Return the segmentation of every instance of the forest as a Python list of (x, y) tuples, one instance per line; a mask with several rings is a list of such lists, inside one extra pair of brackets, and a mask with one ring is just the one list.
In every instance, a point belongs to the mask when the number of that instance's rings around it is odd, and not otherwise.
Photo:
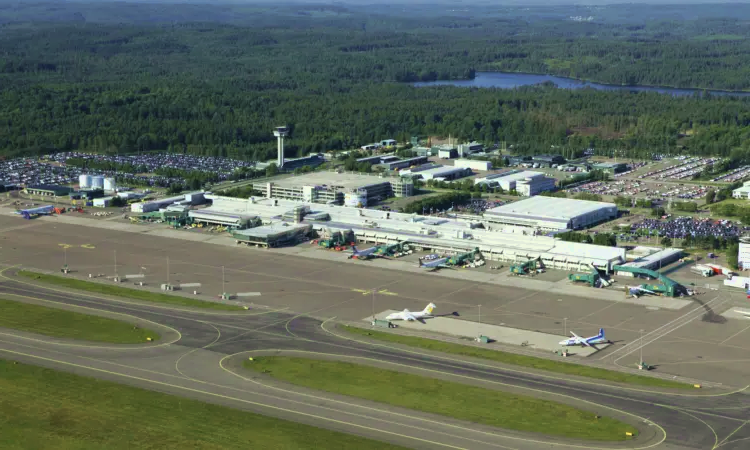
[(592, 147), (600, 154), (649, 159), (654, 154), (724, 155), (741, 162), (749, 161), (750, 98), (705, 95), (674, 97), (653, 93), (607, 92), (590, 90), (566, 91), (547, 84), (511, 90), (444, 87), (415, 88), (411, 81), (468, 78), (482, 70), (548, 73), (618, 84), (642, 84), (750, 91), (750, 31), (744, 25), (750, 10), (738, 7), (735, 17), (629, 22), (615, 19), (622, 10), (607, 10), (606, 20), (585, 22), (563, 20), (568, 12), (558, 8), (548, 14), (490, 7), (474, 15), (429, 14), (413, 17), (388, 7), (370, 10), (344, 5), (229, 6), (209, 9), (204, 5), (169, 6), (120, 3), (73, 3), (47, 9), (44, 2), (12, 8), (0, 1), (0, 156), (8, 157), (71, 150), (117, 153), (168, 151), (256, 160), (272, 159), (276, 148), (272, 128), (286, 123), (292, 131), (286, 145), (289, 157), (320, 151), (349, 149), (387, 138), (407, 141), (410, 136), (440, 135), (491, 143), (503, 141), (522, 154), (549, 153), (551, 145), (570, 155)]

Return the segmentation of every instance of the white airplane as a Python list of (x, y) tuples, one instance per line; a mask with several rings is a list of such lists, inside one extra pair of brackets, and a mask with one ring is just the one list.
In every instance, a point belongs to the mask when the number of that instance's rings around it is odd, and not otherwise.
[(597, 344), (606, 343), (610, 343), (612, 342), (605, 338), (604, 330), (600, 329), (598, 334), (594, 336), (583, 338), (571, 331), (573, 337), (559, 342), (560, 345), (567, 346), (572, 346), (581, 345), (582, 347), (587, 346), (592, 347)]
[(357, 259), (367, 259), (371, 257), (376, 256), (375, 253), (379, 247), (375, 246), (361, 251), (357, 250), (356, 246), (352, 246), (352, 253), (348, 257), (348, 259), (356, 258)]
[(431, 261), (425, 263), (420, 258), (418, 267), (421, 268), (428, 269), (432, 271), (442, 268), (449, 268), (451, 267), (445, 263), (450, 259), (446, 257), (445, 258), (441, 258)]
[(395, 320), (418, 321), (424, 321), (421, 319), (432, 317), (432, 313), (436, 306), (434, 303), (430, 303), (423, 311), (417, 312), (410, 312), (407, 308), (400, 312), (393, 313), (387, 316), (385, 320)]
[(656, 294), (656, 292), (651, 290), (649, 290), (639, 286), (629, 286), (626, 288), (627, 292), (635, 298), (637, 298), (641, 295), (647, 294), (654, 295)]

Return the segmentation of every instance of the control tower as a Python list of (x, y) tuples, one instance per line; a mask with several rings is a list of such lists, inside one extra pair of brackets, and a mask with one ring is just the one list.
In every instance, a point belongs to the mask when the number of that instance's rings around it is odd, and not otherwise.
[(276, 127), (274, 131), (274, 136), (276, 136), (278, 140), (278, 152), (277, 165), (280, 170), (284, 164), (284, 139), (288, 134), (288, 127), (284, 126), (280, 127)]

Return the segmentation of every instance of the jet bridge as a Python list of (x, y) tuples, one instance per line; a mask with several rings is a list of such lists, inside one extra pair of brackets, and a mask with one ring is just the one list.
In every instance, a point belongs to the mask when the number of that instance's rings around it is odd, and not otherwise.
[(663, 284), (645, 284), (641, 286), (646, 289), (662, 293), (671, 297), (677, 297), (685, 295), (687, 291), (685, 287), (658, 272), (648, 269), (624, 265), (617, 265), (612, 268), (616, 272), (625, 272), (634, 274), (636, 276), (640, 275), (648, 277), (652, 279), (658, 279)]

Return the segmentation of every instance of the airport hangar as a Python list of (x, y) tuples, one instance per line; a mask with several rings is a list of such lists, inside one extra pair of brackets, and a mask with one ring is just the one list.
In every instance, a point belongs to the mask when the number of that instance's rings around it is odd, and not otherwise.
[(612, 272), (614, 266), (626, 262), (625, 249), (588, 244), (561, 241), (525, 226), (493, 226), (489, 228), (480, 220), (448, 219), (327, 204), (316, 204), (290, 200), (253, 197), (242, 199), (206, 194), (206, 198), (213, 202), (211, 207), (189, 212), (194, 220), (209, 223), (225, 223), (228, 216), (238, 217), (259, 217), (264, 225), (273, 225), (264, 236), (261, 228), (249, 233), (253, 239), (246, 239), (240, 231), (232, 233), (238, 243), (266, 246), (278, 245), (273, 236), (285, 229), (289, 231), (281, 235), (283, 239), (295, 238), (299, 241), (304, 239), (298, 230), (313, 231), (323, 234), (338, 231), (354, 234), (359, 241), (381, 244), (386, 243), (408, 242), (418, 249), (444, 252), (450, 254), (468, 252), (478, 247), (486, 259), (516, 263), (539, 258), (546, 267), (567, 270), (588, 270), (591, 264), (607, 272)]
[(617, 218), (618, 212), (617, 205), (610, 203), (541, 196), (536, 196), (520, 201), (511, 203), (487, 210), (484, 215), (484, 219), (490, 223), (503, 225), (526, 226), (548, 231), (574, 230), (591, 226), (609, 220)]

